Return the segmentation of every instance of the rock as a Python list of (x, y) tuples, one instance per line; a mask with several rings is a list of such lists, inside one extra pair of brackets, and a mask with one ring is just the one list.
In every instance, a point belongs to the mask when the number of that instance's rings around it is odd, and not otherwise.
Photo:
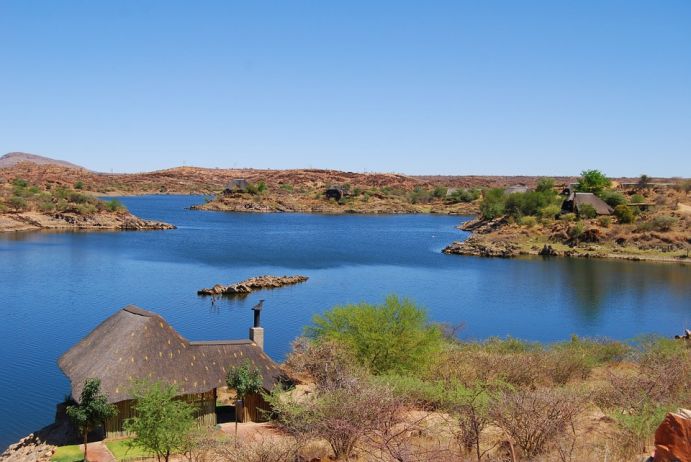
[(538, 254), (542, 256), (558, 256), (558, 254), (556, 250), (550, 245), (545, 244)]
[(667, 414), (664, 420), (655, 433), (655, 451), (654, 462), (691, 462), (691, 410), (680, 409), (675, 413), (671, 413)]
[(49, 462), (56, 448), (56, 447), (45, 443), (34, 434), (28, 436), (23, 438), (16, 443), (9, 446), (0, 456), (0, 461), (5, 462)]
[(7, 231), (29, 231), (46, 229), (57, 230), (152, 230), (175, 229), (175, 226), (166, 223), (141, 219), (128, 212), (122, 213), (112, 213), (104, 212), (89, 214), (79, 214), (71, 212), (45, 213), (33, 212), (26, 212), (22, 213), (7, 213), (0, 215), (0, 232)]
[(482, 241), (474, 237), (472, 237), (464, 241), (452, 243), (442, 251), (446, 254), (455, 254), (469, 256), (496, 257), (509, 258), (516, 256), (520, 254), (520, 248), (514, 244), (509, 242), (501, 241), (490, 242)]
[(301, 283), (307, 281), (308, 277), (299, 275), (289, 276), (279, 276), (263, 275), (225, 286), (220, 284), (216, 284), (211, 288), (205, 288), (198, 291), (198, 295), (230, 295), (247, 294), (259, 289), (276, 288)]

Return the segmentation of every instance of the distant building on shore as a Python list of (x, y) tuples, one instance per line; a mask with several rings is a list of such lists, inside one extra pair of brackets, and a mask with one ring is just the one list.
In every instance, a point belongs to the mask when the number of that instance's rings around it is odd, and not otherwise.
[(249, 182), (245, 179), (234, 179), (228, 182), (224, 190), (224, 194), (229, 194), (241, 192), (246, 192), (249, 186)]
[(563, 194), (567, 196), (562, 205), (562, 213), (573, 213), (580, 215), (579, 209), (585, 205), (592, 206), (597, 215), (610, 215), (613, 213), (613, 209), (604, 201), (593, 193), (576, 192), (574, 186), (569, 186), (564, 190)]
[[(190, 341), (180, 335), (160, 315), (129, 305), (114, 314), (99, 325), (87, 336), (65, 353), (58, 361), (59, 366), (71, 382), (72, 397), (78, 401), (85, 381), (90, 378), (98, 378), (101, 382), (101, 389), (108, 397), (109, 402), (116, 405), (119, 413), (104, 424), (107, 437), (125, 436), (123, 422), (133, 415), (134, 404), (131, 387), (134, 380), (160, 381), (177, 386), (181, 398), (195, 406), (195, 416), (201, 425), (212, 426), (217, 424), (216, 404), (219, 388), (225, 387), (227, 374), (230, 368), (244, 364), (248, 361), (262, 373), (264, 390), (270, 391), (279, 378), (280, 372), (278, 366), (263, 350), (263, 329), (259, 324), (259, 315), (256, 311), (254, 327), (250, 328), (250, 339), (209, 341)], [(242, 418), (252, 420), (259, 420), (259, 410), (268, 408), (260, 395), (246, 397)]]
[(346, 194), (344, 188), (337, 186), (331, 186), (326, 189), (325, 193), (325, 197), (328, 199), (333, 199), (337, 201), (340, 201)]
[(516, 184), (518, 185), (512, 185), (504, 189), (505, 194), (522, 193), (528, 192), (529, 190), (528, 186), (524, 185)]

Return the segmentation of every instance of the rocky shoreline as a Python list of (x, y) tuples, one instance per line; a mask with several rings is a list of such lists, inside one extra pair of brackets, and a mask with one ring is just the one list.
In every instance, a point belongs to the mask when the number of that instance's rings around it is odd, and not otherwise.
[(174, 225), (162, 222), (141, 219), (130, 213), (99, 213), (84, 215), (73, 213), (55, 213), (26, 212), (22, 213), (10, 213), (0, 214), (0, 232), (42, 231), (47, 230), (65, 231), (74, 230), (92, 231), (99, 230), (161, 230), (176, 229)]
[(306, 282), (309, 278), (301, 275), (285, 276), (281, 276), (261, 275), (263, 276), (254, 277), (234, 284), (226, 285), (217, 284), (210, 288), (205, 288), (198, 291), (198, 295), (212, 296), (221, 295), (243, 295), (248, 294), (256, 290), (277, 288), (290, 285)]
[(506, 218), (502, 217), (494, 220), (484, 220), (477, 218), (461, 224), (456, 228), (473, 233), (470, 237), (463, 241), (454, 241), (442, 250), (444, 254), (468, 256), (503, 258), (512, 258), (522, 256), (562, 257), (573, 258), (591, 258), (670, 263), (691, 264), (691, 259), (675, 256), (669, 256), (654, 254), (635, 254), (616, 247), (609, 246), (604, 243), (583, 243), (579, 245), (567, 244), (556, 242), (531, 242), (527, 233), (514, 233), (510, 235), (501, 234), (503, 230), (511, 225)]

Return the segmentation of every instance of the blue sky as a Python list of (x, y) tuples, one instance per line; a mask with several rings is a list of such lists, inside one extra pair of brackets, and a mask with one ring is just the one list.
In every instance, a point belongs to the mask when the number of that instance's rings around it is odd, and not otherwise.
[(0, 152), (24, 151), (65, 159), (100, 171), (143, 171), (185, 164), (212, 167), (297, 168), (313, 167), (360, 171), (391, 171), (415, 174), (576, 174), (585, 168), (598, 168), (611, 175), (691, 176), (691, 1), (646, 1), (380, 1), (76, 1), (0, 0)]

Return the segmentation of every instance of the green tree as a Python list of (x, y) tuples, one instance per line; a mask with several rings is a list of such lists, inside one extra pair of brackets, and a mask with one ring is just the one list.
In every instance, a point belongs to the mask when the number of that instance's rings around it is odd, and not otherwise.
[(583, 170), (577, 186), (578, 191), (598, 194), (611, 186), (611, 182), (601, 171), (592, 169), (594, 170)]
[(155, 454), (159, 462), (163, 459), (168, 462), (171, 455), (184, 450), (188, 445), (190, 436), (195, 426), (194, 409), (192, 405), (176, 398), (179, 394), (176, 386), (160, 382), (138, 382), (134, 385), (133, 392), (136, 403), (134, 407), (134, 417), (127, 419), (124, 425), (125, 430), (136, 434), (130, 444), (137, 446)]
[(482, 217), (487, 220), (496, 218), (504, 214), (505, 208), (506, 195), (503, 189), (499, 188), (493, 188), (484, 191), (483, 198), (480, 208)]
[(376, 374), (391, 372), (416, 372), (425, 366), (441, 349), (443, 341), (442, 331), (439, 327), (428, 322), (426, 311), (407, 299), (400, 299), (395, 296), (388, 296), (384, 304), (374, 305), (364, 303), (333, 308), (323, 314), (314, 317), (313, 325), (307, 328), (307, 336), (317, 340), (330, 340), (341, 342), (352, 350), (359, 362)]
[(100, 380), (95, 378), (90, 378), (85, 381), (83, 389), (80, 396), (80, 403), (66, 407), (66, 414), (82, 434), (84, 446), (84, 460), (87, 460), (87, 453), (88, 433), (104, 423), (109, 418), (117, 414), (117, 408), (113, 405), (108, 403), (107, 396), (100, 391)]
[[(242, 402), (242, 406), (244, 409), (244, 401), (245, 397), (251, 394), (259, 393), (262, 389), (263, 383), (263, 378), (261, 372), (247, 360), (242, 365), (230, 368), (226, 378), (226, 383), (228, 387), (236, 391), (237, 399)], [(237, 440), (238, 407), (236, 405), (235, 420), (235, 435)]]
[(74, 188), (78, 190), (82, 190), (84, 187), (84, 183), (80, 180), (74, 184)]

